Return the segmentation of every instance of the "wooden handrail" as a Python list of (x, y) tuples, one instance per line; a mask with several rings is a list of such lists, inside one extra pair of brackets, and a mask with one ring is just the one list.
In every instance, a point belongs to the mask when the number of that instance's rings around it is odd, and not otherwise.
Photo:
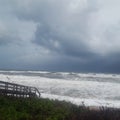
[(26, 86), (13, 83), (6, 82), (2, 81), (0, 81), (0, 94), (7, 95), (17, 96), (22, 97), (40, 97), (40, 93), (39, 90), (35, 87)]

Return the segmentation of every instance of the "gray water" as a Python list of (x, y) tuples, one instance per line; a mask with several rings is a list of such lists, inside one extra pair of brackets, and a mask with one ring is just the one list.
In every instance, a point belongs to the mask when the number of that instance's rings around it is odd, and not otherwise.
[(119, 101), (120, 99), (120, 75), (118, 74), (104, 74), (86, 73), (74, 73), (70, 72), (66, 73), (62, 72), (51, 72), (33, 71), (0, 71), (0, 79), (3, 80), (16, 83), (28, 85), (33, 86), (38, 88), (41, 93), (48, 95), (53, 95), (69, 97), (76, 99), (96, 99), (100, 101), (102, 100), (111, 101), (109, 100), (115, 101)]

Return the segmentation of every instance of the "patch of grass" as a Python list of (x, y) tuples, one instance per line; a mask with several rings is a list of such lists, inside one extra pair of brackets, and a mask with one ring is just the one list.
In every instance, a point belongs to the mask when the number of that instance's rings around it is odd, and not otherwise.
[(55, 100), (44, 99), (40, 98), (40, 99), (35, 98), (31, 99), (27, 98), (18, 98), (10, 97), (0, 96), (0, 120), (120, 120), (120, 109), (107, 108), (101, 107), (100, 110), (91, 110), (87, 107), (83, 106), (77, 106), (72, 104), (68, 102)]

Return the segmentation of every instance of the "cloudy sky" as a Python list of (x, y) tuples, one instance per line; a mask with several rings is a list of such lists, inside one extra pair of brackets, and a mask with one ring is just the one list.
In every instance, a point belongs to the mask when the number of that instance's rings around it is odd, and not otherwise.
[(7, 70), (7, 69), (22, 70), (38, 70), (61, 71), (86, 72), (107, 72), (120, 73), (120, 13), (119, 15), (120, 7), (120, 0), (21, 0), (0, 0), (0, 69)]

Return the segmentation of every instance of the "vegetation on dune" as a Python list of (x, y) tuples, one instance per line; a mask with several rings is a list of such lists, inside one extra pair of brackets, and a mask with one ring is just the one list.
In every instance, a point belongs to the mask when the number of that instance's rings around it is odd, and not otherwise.
[(115, 109), (105, 108), (101, 107), (100, 110), (91, 110), (88, 108), (84, 106), (77, 106), (67, 102), (63, 101), (62, 102), (55, 100), (43, 99), (31, 98), (33, 99), (25, 98), (16, 98), (10, 97), (0, 96), (0, 120), (120, 120), (120, 111), (119, 109)]

